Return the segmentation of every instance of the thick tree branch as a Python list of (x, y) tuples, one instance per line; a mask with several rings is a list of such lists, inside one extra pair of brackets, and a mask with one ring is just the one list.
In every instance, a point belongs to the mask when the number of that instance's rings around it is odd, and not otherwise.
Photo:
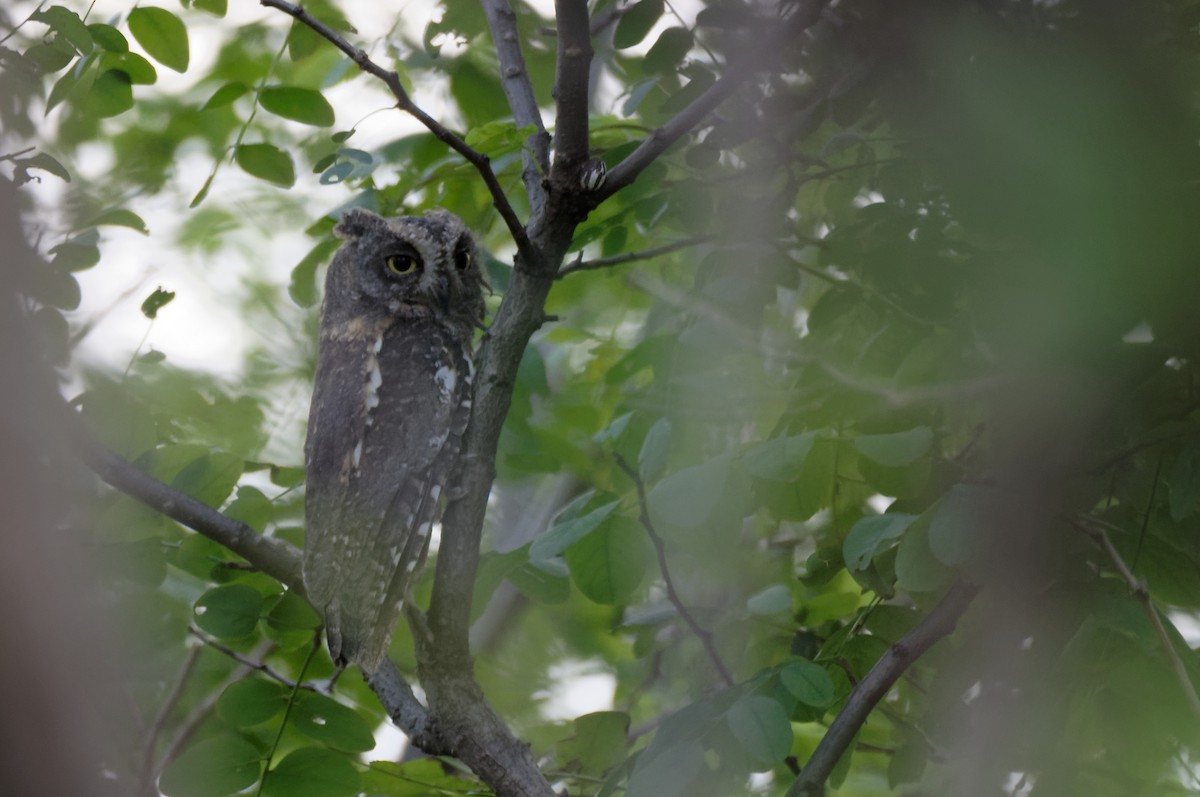
[(661, 573), (667, 590), (668, 598), (687, 625), (700, 640), (708, 656), (727, 687), (734, 686), (735, 680), (721, 658), (717, 650), (711, 633), (696, 621), (676, 591), (667, 563), (664, 542), (654, 526), (650, 517), (644, 484), (638, 472), (618, 453), (615, 457), (616, 463), (629, 477), (634, 482), (639, 504), (639, 519), (653, 544)]
[(934, 609), (911, 630), (889, 648), (871, 670), (852, 690), (847, 701), (788, 791), (785, 797), (818, 797), (824, 794), (824, 784), (832, 771), (874, 709), (901, 675), (919, 659), (932, 645), (952, 632), (960, 618), (978, 591), (976, 587), (959, 582), (954, 584)]
[(637, 252), (631, 252), (620, 255), (598, 258), (591, 260), (582, 260), (563, 266), (557, 274), (558, 279), (579, 271), (595, 270), (632, 262), (652, 259), (672, 252), (698, 245), (711, 241), (716, 236), (708, 235), (703, 235), (669, 243)]
[(520, 253), (533, 262), (537, 258), (527, 234), (490, 165), (490, 157), (473, 149), (461, 138), (428, 114), (413, 102), (404, 88), (396, 72), (386, 70), (370, 59), (366, 52), (350, 44), (344, 37), (297, 5), (283, 0), (260, 0), (261, 5), (278, 9), (288, 14), (327, 40), (350, 57), (361, 70), (382, 80), (396, 99), (398, 107), (418, 120), (438, 139), (453, 149), (474, 166), (484, 181), (492, 197), (493, 205), (504, 220)]
[(654, 131), (620, 163), (609, 171), (604, 185), (589, 197), (596, 206), (617, 191), (633, 182), (640, 173), (679, 139), (688, 133), (757, 72), (769, 68), (776, 61), (781, 47), (796, 46), (796, 39), (806, 30), (817, 22), (829, 0), (806, 0), (786, 24), (782, 25), (753, 52), (737, 63), (728, 66), (725, 73), (698, 97), (675, 116)]
[(516, 124), (521, 128), (532, 126), (536, 128), (527, 141), (528, 150), (523, 153), (524, 163), (523, 180), (533, 214), (538, 214), (546, 199), (544, 180), (549, 173), (550, 138), (545, 128), (524, 59), (519, 36), (516, 16), (509, 0), (481, 0), (496, 51), (501, 73), (501, 83)]
[(557, 51), (554, 95), (557, 107), (554, 142), (555, 158), (551, 174), (551, 182), (557, 185), (561, 176), (569, 181), (588, 156), (589, 75), (592, 56), (590, 21), (586, 0), (555, 0), (557, 27)]

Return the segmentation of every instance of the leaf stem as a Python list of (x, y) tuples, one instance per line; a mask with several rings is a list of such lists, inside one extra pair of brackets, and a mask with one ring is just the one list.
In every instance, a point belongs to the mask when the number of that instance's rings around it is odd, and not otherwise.
[(255, 797), (260, 797), (270, 770), (271, 764), (279, 745), (297, 695), (303, 681), (305, 674), (321, 645), (321, 635), (319, 631), (314, 634), (312, 644), (290, 693), (279, 728), (266, 759), (266, 765), (255, 792)]

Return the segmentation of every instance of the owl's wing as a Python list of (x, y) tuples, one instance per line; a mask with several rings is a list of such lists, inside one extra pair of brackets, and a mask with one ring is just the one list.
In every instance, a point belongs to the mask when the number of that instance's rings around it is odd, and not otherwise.
[(305, 582), (311, 601), (325, 613), (331, 654), (373, 673), (386, 652), (403, 598), (426, 553), (431, 525), (438, 519), (440, 493), (457, 458), (469, 410), (463, 399), (469, 394), (469, 354), (436, 324), (411, 321), (389, 328), (379, 346), (358, 344), (361, 354), (344, 349), (339, 341), (326, 359), (336, 359), (322, 375), (320, 359), (307, 450), (310, 472), (307, 505), (309, 535), (305, 555)]

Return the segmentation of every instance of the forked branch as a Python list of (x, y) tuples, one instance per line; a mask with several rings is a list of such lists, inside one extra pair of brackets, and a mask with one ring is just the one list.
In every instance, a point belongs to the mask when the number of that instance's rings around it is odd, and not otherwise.
[(261, 5), (278, 9), (288, 14), (330, 42), (348, 56), (363, 71), (383, 81), (396, 100), (397, 107), (414, 117), (439, 140), (446, 144), (473, 165), (482, 178), (492, 198), (494, 206), (504, 220), (520, 253), (530, 264), (537, 263), (537, 254), (530, 242), (524, 226), (516, 214), (491, 166), (489, 157), (467, 145), (465, 141), (427, 113), (414, 103), (403, 86), (397, 73), (385, 69), (373, 61), (365, 51), (354, 46), (336, 31), (310, 14), (298, 5), (284, 0), (260, 0)]

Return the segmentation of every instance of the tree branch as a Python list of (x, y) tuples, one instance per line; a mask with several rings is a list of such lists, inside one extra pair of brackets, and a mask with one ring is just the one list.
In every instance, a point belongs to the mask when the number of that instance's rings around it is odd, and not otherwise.
[(516, 17), (509, 0), (480, 0), (482, 5), (497, 53), (501, 76), (501, 83), (517, 126), (521, 128), (532, 126), (536, 128), (527, 141), (528, 149), (524, 153), (523, 180), (533, 214), (538, 214), (546, 201), (546, 193), (542, 179), (549, 174), (550, 137), (545, 128), (524, 59), (519, 36)]
[(383, 81), (397, 101), (397, 107), (414, 117), (438, 139), (453, 149), (474, 166), (484, 181), (492, 197), (493, 205), (504, 220), (520, 253), (531, 262), (536, 262), (536, 253), (530, 242), (527, 234), (490, 165), (490, 157), (473, 149), (461, 138), (428, 114), (413, 102), (404, 88), (396, 72), (386, 70), (370, 59), (366, 52), (350, 44), (344, 37), (297, 5), (285, 0), (260, 0), (261, 5), (278, 9), (288, 14), (330, 42), (348, 56), (363, 71)]
[(1101, 548), (1112, 563), (1117, 572), (1125, 581), (1129, 590), (1152, 624), (1159, 643), (1165, 654), (1175, 677), (1179, 682), (1193, 714), (1200, 720), (1200, 697), (1187, 671), (1185, 663), (1172, 643), (1158, 612), (1154, 605), (1146, 582), (1136, 576), (1115, 547), (1105, 529), (1103, 521), (1097, 518), (1085, 517), (1084, 521), (1093, 527), (1087, 528), (1073, 522), (1076, 529), (1082, 532)]
[[(276, 671), (268, 665), (261, 658), (253, 658), (232, 649), (203, 634), (195, 625), (189, 625), (189, 633), (205, 645), (223, 654), (231, 659), (264, 675), (290, 688), (297, 688), (297, 683)], [(316, 688), (307, 684), (299, 684), (299, 688), (315, 692)]]
[(676, 590), (668, 568), (663, 540), (655, 528), (649, 515), (645, 487), (641, 477), (620, 454), (615, 454), (616, 464), (630, 477), (636, 488), (639, 504), (639, 519), (652, 541), (670, 602), (696, 636), (700, 639), (708, 656), (727, 687), (734, 686), (735, 680), (722, 660), (717, 650), (711, 633), (697, 622), (685, 606)]
[(286, 541), (261, 535), (245, 524), (230, 518), (217, 510), (147, 474), (93, 438), (77, 417), (72, 417), (73, 435), (85, 464), (109, 485), (232, 551), (301, 596), (305, 595), (301, 571), (301, 552)]
[(556, 70), (554, 95), (557, 105), (554, 142), (555, 158), (551, 173), (552, 184), (558, 184), (561, 177), (569, 181), (588, 156), (589, 75), (592, 56), (590, 21), (586, 0), (556, 0), (557, 47)]
[[(240, 555), (263, 572), (275, 578), (300, 595), (304, 595), (300, 552), (284, 541), (259, 535), (246, 525), (235, 520), (145, 473), (92, 438), (77, 417), (71, 417), (72, 432), (85, 463), (106, 483)], [(428, 733), (428, 713), (393, 664), (385, 659), (383, 666), (367, 681), (391, 718), (407, 735), (428, 745), (418, 745), (430, 752), (444, 752), (445, 745)], [(287, 682), (258, 663), (239, 659), (241, 677), (252, 668)], [(227, 650), (204, 638), (206, 643), (230, 654)], [(179, 747), (183, 742), (177, 738), (171, 749)]]
[(756, 72), (768, 68), (774, 61), (781, 46), (794, 46), (797, 37), (818, 21), (829, 0), (807, 0), (789, 21), (776, 30), (776, 35), (769, 37), (755, 52), (736, 64), (728, 66), (725, 73), (698, 97), (676, 115), (651, 133), (635, 150), (608, 172), (605, 184), (589, 196), (595, 206), (622, 188), (632, 183), (640, 173), (680, 138), (697, 126), (701, 120), (727, 99)]
[(567, 275), (581, 271), (594, 270), (636, 261), (649, 260), (665, 254), (705, 243), (711, 241), (716, 236), (710, 235), (703, 235), (695, 237), (676, 241), (641, 251), (584, 261), (580, 260), (560, 268), (556, 278), (560, 279)]
[(976, 587), (957, 581), (934, 609), (911, 630), (889, 648), (870, 671), (851, 692), (847, 701), (788, 791), (785, 797), (818, 797), (823, 794), (826, 780), (870, 714), (900, 676), (910, 667), (935, 643), (952, 632), (960, 618), (978, 591)]

